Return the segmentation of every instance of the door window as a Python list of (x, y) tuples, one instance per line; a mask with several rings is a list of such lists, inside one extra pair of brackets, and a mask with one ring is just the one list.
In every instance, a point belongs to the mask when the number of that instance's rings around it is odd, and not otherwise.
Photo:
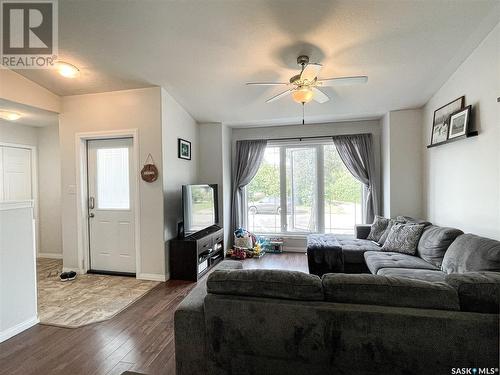
[(129, 171), (129, 148), (101, 148), (97, 150), (97, 209), (130, 210), (130, 194)]

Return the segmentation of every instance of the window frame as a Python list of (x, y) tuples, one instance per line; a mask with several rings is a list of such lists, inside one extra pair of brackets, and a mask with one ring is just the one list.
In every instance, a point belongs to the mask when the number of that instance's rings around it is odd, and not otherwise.
[[(280, 214), (281, 232), (256, 232), (257, 235), (295, 237), (304, 237), (310, 234), (321, 233), (325, 233), (325, 199), (324, 146), (329, 145), (334, 145), (332, 141), (322, 140), (316, 140), (313, 142), (304, 141), (292, 142), (283, 142), (277, 141), (268, 143), (266, 147), (278, 147), (280, 156), (279, 170), (280, 180)], [(294, 148), (315, 148), (316, 156), (316, 208), (317, 231), (312, 232), (288, 231), (287, 217), (288, 213), (286, 177), (287, 172), (286, 167), (286, 155), (287, 149)], [(246, 224), (249, 222), (248, 201), (247, 191), (245, 186), (244, 191), (244, 199), (246, 210), (245, 218)], [(363, 187), (361, 187), (361, 204), (364, 204), (366, 195)], [(364, 216), (361, 221), (364, 222)]]

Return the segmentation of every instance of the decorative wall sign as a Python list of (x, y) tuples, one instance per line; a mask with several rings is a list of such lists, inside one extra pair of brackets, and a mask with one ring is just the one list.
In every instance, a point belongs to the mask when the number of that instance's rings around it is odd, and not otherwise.
[(451, 115), (450, 119), (449, 134), (449, 139), (456, 138), (468, 134), (471, 109), (470, 105), (463, 109)]
[(143, 167), (141, 171), (141, 178), (146, 182), (151, 183), (157, 180), (159, 173), (151, 154), (148, 154), (148, 156)]
[(191, 142), (183, 139), (178, 138), (178, 158), (184, 159), (187, 160), (191, 160)]
[(450, 115), (462, 109), (464, 104), (465, 97), (463, 96), (458, 98), (442, 107), (438, 108), (434, 113), (432, 132), (431, 139), (431, 145), (439, 143), (444, 142), (448, 139), (449, 129), (449, 123)]

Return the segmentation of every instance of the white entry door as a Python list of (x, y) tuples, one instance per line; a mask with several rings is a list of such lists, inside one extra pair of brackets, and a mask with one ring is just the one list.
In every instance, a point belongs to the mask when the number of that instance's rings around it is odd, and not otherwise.
[(134, 213), (134, 203), (133, 199), (135, 186), (132, 170), (132, 153), (133, 142), (132, 138), (93, 140), (87, 141), (88, 155), (88, 200), (90, 263), (90, 269), (96, 271), (106, 271), (136, 273), (136, 266), (135, 232)]

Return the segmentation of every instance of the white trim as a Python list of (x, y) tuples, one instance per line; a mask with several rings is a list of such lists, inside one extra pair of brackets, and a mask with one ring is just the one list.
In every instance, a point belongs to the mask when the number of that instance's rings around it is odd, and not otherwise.
[(141, 273), (137, 273), (136, 276), (136, 278), (142, 280), (157, 281), (164, 282), (170, 279), (170, 275), (168, 274), (157, 274)]
[(11, 327), (4, 331), (0, 331), (0, 342), (1, 342), (5, 341), (14, 336), (30, 328), (39, 323), (39, 320), (37, 316), (34, 316), (12, 327)]
[(62, 253), (38, 253), (37, 256), (37, 258), (57, 259), (62, 259), (63, 257)]
[(28, 149), (31, 151), (31, 184), (33, 207), (35, 222), (35, 253), (37, 254), (40, 249), (39, 222), (39, 205), (38, 182), (38, 149), (36, 145), (22, 144), (13, 143), (5, 142), (0, 142), (0, 146), (3, 147), (19, 148)]
[(17, 209), (28, 208), (32, 208), (34, 205), (33, 200), (28, 200), (26, 201), (12, 201), (0, 202), (0, 211)]
[(140, 164), (139, 153), (139, 140), (138, 129), (123, 129), (125, 130), (106, 131), (75, 133), (76, 170), (77, 234), (77, 244), (79, 268), (76, 272), (85, 274), (88, 270), (89, 260), (89, 245), (86, 207), (87, 203), (87, 170), (86, 166), (87, 162), (87, 157), (86, 140), (92, 140), (131, 137), (133, 140), (133, 168), (132, 172), (136, 176), (135, 183), (135, 195), (134, 200), (135, 204), (134, 211), (135, 240), (136, 258), (136, 275), (140, 275), (141, 267), (140, 226), (140, 177), (139, 168)]

